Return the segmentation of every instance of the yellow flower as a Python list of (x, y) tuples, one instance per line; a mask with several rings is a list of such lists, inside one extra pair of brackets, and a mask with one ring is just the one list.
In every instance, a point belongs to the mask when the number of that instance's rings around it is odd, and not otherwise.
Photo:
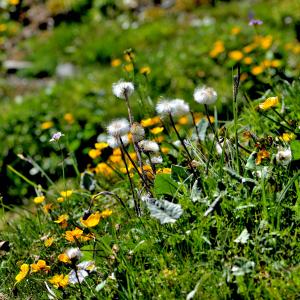
[(0, 24), (0, 32), (2, 32), (6, 31), (7, 27), (7, 25), (5, 24)]
[(74, 123), (74, 118), (72, 114), (70, 113), (66, 113), (64, 116), (64, 120), (68, 123), (70, 124)]
[(113, 151), (113, 155), (117, 156), (121, 156), (122, 155), (121, 150), (120, 148), (115, 148)]
[(271, 67), (276, 68), (280, 66), (281, 65), (281, 61), (277, 59), (273, 60), (271, 62)]
[(111, 155), (109, 158), (110, 161), (117, 164), (118, 162), (119, 164), (122, 160), (122, 157), (119, 155)]
[(251, 69), (251, 73), (256, 76), (260, 74), (264, 71), (264, 67), (262, 66), (255, 66)]
[(43, 122), (41, 125), (41, 129), (45, 130), (53, 127), (54, 125), (55, 124), (51, 121), (45, 121), (47, 122)]
[(285, 142), (289, 142), (295, 139), (296, 137), (297, 136), (293, 133), (283, 133), (281, 137), (280, 138), (281, 140)]
[(236, 35), (240, 33), (241, 29), (242, 28), (236, 27), (234, 27), (231, 29), (231, 33), (232, 35)]
[(128, 64), (124, 66), (124, 70), (127, 72), (131, 72), (133, 69), (133, 64), (129, 63), (131, 64)]
[(106, 218), (110, 216), (111, 216), (112, 212), (112, 210), (106, 209), (103, 211), (102, 211), (100, 215), (101, 215), (101, 218)]
[(276, 97), (271, 97), (267, 98), (264, 102), (259, 104), (259, 108), (262, 110), (267, 110), (271, 108), (276, 106), (279, 103), (278, 96), (274, 96)]
[(158, 143), (160, 143), (164, 141), (165, 137), (163, 136), (157, 136), (156, 138), (155, 136), (155, 141)]
[(66, 214), (62, 214), (64, 215), (60, 215), (57, 220), (53, 221), (56, 223), (60, 224), (66, 222), (67, 222), (67, 221), (69, 218), (70, 217)]
[(131, 62), (134, 58), (134, 55), (131, 51), (130, 53), (126, 53), (124, 56), (124, 58), (127, 62)]
[(141, 125), (144, 127), (149, 127), (154, 125), (160, 123), (160, 119), (158, 116), (156, 117), (145, 119), (141, 121)]
[(157, 170), (157, 174), (171, 174), (171, 168), (162, 168)]
[(80, 220), (80, 222), (86, 227), (95, 227), (99, 223), (101, 215), (100, 212), (96, 212), (96, 213), (91, 214), (88, 218), (84, 220), (82, 217)]
[(20, 268), (20, 272), (16, 275), (15, 279), (17, 282), (17, 283), (21, 281), (25, 278), (29, 271), (29, 265), (27, 264), (22, 264)]
[(73, 190), (67, 190), (66, 191), (62, 191), (61, 190), (60, 195), (65, 198), (71, 197), (72, 193), (73, 195)]
[(63, 253), (58, 256), (58, 260), (64, 263), (70, 263), (71, 261), (68, 256), (64, 253)]
[(265, 49), (265, 50), (271, 47), (273, 39), (273, 37), (269, 35), (268, 36), (262, 37), (259, 39), (259, 42), (261, 46), (261, 48)]
[(152, 69), (148, 66), (144, 66), (146, 67), (142, 67), (140, 70), (140, 73), (144, 75), (146, 75), (150, 74), (151, 70)]
[(50, 269), (50, 265), (49, 267), (44, 260), (37, 260), (39, 261), (35, 264), (31, 264), (30, 266), (31, 268), (31, 272), (34, 273), (40, 271), (48, 271)]
[(237, 50), (229, 52), (229, 58), (235, 61), (240, 61), (243, 57), (243, 53), (240, 51)]
[(58, 274), (54, 275), (51, 279), (50, 277), (49, 282), (55, 286), (57, 288), (61, 288), (59, 287), (63, 288), (68, 285), (69, 279), (68, 275)]
[(101, 174), (105, 176), (110, 176), (113, 172), (113, 170), (105, 163), (101, 163), (97, 164), (97, 165), (95, 169), (96, 174)]
[(270, 67), (271, 65), (271, 60), (266, 59), (262, 61), (262, 65), (266, 68)]
[(260, 162), (264, 159), (266, 159), (270, 157), (270, 153), (268, 151), (264, 150), (260, 150), (257, 154), (256, 163), (258, 165), (262, 163)]
[(164, 129), (163, 127), (155, 127), (149, 131), (151, 132), (151, 133), (156, 135), (157, 134), (161, 133)]
[(71, 242), (74, 242), (76, 238), (77, 240), (81, 238), (83, 234), (83, 232), (80, 228), (76, 227), (74, 230), (70, 231), (66, 231), (65, 234), (65, 239)]
[(246, 53), (250, 53), (251, 52), (256, 48), (256, 44), (250, 44), (246, 46), (243, 48), (244, 53), (245, 52)]
[(43, 202), (44, 202), (45, 198), (45, 196), (39, 196), (35, 197), (33, 201), (35, 202), (33, 203), (39, 204)]
[(113, 59), (111, 62), (111, 66), (114, 67), (119, 67), (117, 66), (121, 65), (122, 61), (119, 59)]
[(161, 152), (165, 154), (169, 153), (170, 149), (167, 147), (161, 147)]
[(100, 143), (95, 143), (95, 148), (99, 150), (100, 150), (104, 149), (108, 147), (108, 144), (105, 142), (98, 142)]
[(185, 116), (181, 117), (178, 121), (178, 122), (180, 125), (184, 125), (188, 124), (189, 120), (188, 117)]
[(91, 149), (90, 151), (89, 149), (88, 155), (93, 159), (95, 159), (101, 155), (101, 151), (98, 149)]
[(252, 63), (253, 61), (254, 60), (250, 57), (248, 56), (244, 58), (243, 61), (244, 63), (248, 65)]
[(54, 238), (52, 237), (49, 238), (44, 241), (44, 243), (45, 247), (49, 247), (53, 244), (54, 240)]
[(210, 51), (209, 55), (211, 56), (209, 57), (215, 58), (220, 54), (223, 52), (224, 52), (225, 49), (223, 41), (216, 41), (214, 44), (214, 48)]
[(64, 202), (65, 198), (63, 197), (58, 197), (57, 200), (57, 202), (61, 203)]
[(9, 0), (9, 4), (11, 5), (15, 5), (15, 6), (19, 4), (20, 1), (18, 0)]
[(53, 205), (54, 204), (50, 203), (48, 204), (47, 204), (43, 206), (43, 210), (45, 214), (49, 213), (49, 211), (51, 211), (53, 207)]

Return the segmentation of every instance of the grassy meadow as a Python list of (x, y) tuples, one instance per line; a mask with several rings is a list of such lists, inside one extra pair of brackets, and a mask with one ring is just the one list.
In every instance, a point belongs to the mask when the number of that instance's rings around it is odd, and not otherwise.
[(300, 173), (299, 169), (300, 153), (300, 5), (297, 0), (217, 1), (156, 1), (68, 0), (29, 1), (5, 0), (0, 5), (0, 252), (0, 299), (291, 299), (300, 298)]

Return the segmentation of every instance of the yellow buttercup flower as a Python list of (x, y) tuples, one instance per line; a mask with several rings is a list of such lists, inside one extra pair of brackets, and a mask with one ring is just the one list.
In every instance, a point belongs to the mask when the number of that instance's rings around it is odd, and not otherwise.
[(71, 197), (72, 193), (73, 195), (73, 190), (67, 190), (66, 191), (62, 191), (61, 190), (60, 195), (65, 198)]
[(15, 5), (15, 6), (19, 4), (20, 0), (9, 0), (9, 4), (11, 5)]
[(70, 231), (66, 231), (65, 234), (65, 239), (71, 242), (75, 242), (75, 239), (80, 239), (83, 234), (83, 232), (80, 228), (76, 227), (74, 230)]
[(270, 157), (270, 153), (267, 151), (263, 149), (264, 150), (261, 150), (257, 153), (256, 164), (257, 165), (261, 164), (262, 160), (265, 159), (266, 159)]
[(108, 143), (104, 142), (98, 142), (100, 143), (95, 143), (95, 148), (99, 150), (100, 150), (104, 149), (108, 147)]
[(23, 280), (27, 275), (29, 271), (29, 265), (27, 264), (22, 264), (20, 268), (20, 272), (16, 275), (15, 279), (17, 282), (17, 283)]
[(97, 165), (95, 169), (96, 174), (101, 174), (105, 176), (109, 176), (112, 175), (113, 171), (106, 163), (101, 163), (97, 164)]
[(46, 203), (43, 207), (43, 210), (45, 214), (48, 214), (53, 208), (53, 204), (51, 203), (47, 204)]
[(264, 67), (262, 66), (255, 66), (251, 69), (251, 73), (256, 76), (262, 73), (263, 73), (264, 69)]
[(169, 153), (170, 149), (167, 147), (161, 147), (161, 152), (165, 154)]
[(178, 120), (178, 123), (181, 125), (187, 125), (189, 122), (189, 120), (187, 116), (184, 116), (182, 117)]
[(267, 98), (264, 102), (259, 104), (259, 108), (262, 110), (267, 110), (271, 108), (276, 106), (279, 103), (278, 96), (274, 96), (276, 97), (271, 97)]
[(93, 159), (95, 159), (101, 155), (101, 151), (98, 149), (91, 149), (90, 151), (89, 149), (88, 155)]
[(70, 113), (66, 113), (64, 116), (64, 120), (68, 123), (70, 124), (74, 123), (74, 116)]
[(95, 227), (99, 223), (101, 215), (100, 212), (95, 212), (97, 213), (92, 213), (88, 218), (84, 220), (82, 217), (80, 220), (80, 222), (86, 227)]
[(149, 66), (144, 66), (146, 67), (142, 67), (140, 70), (140, 73), (144, 75), (146, 75), (150, 74), (151, 70)]
[(240, 61), (243, 57), (244, 56), (242, 52), (237, 50), (229, 52), (229, 55), (228, 53), (229, 58), (235, 61)]
[(121, 65), (122, 61), (119, 59), (113, 59), (111, 62), (111, 66), (114, 67), (119, 67), (117, 66)]
[(35, 264), (31, 264), (30, 266), (31, 268), (31, 272), (34, 273), (40, 271), (46, 271), (50, 270), (50, 266), (48, 266), (44, 260), (37, 260), (39, 261)]
[(155, 127), (149, 131), (151, 132), (151, 133), (156, 135), (157, 134), (161, 133), (164, 129), (163, 127)]
[(127, 72), (131, 72), (133, 69), (133, 64), (129, 63), (131, 64), (128, 64), (124, 66), (124, 70)]
[(101, 212), (100, 216), (102, 217), (100, 218), (106, 218), (110, 216), (111, 216), (112, 212), (112, 210), (106, 209), (105, 210)]
[(144, 127), (149, 127), (157, 124), (160, 123), (160, 117), (156, 116), (156, 117), (145, 119), (141, 121), (141, 125)]
[(214, 48), (210, 51), (209, 55), (211, 56), (209, 57), (215, 58), (220, 54), (225, 51), (225, 49), (223, 41), (216, 41), (214, 45)]
[(281, 140), (285, 142), (289, 142), (295, 139), (296, 137), (297, 136), (293, 133), (283, 133), (281, 137), (280, 138)]
[(57, 200), (57, 202), (61, 203), (64, 202), (65, 198), (63, 197), (58, 197)]
[(52, 237), (48, 238), (44, 241), (44, 243), (45, 247), (49, 247), (53, 244), (54, 240), (54, 238)]
[(60, 215), (57, 220), (54, 221), (54, 222), (59, 224), (67, 222), (67, 221), (69, 218), (70, 217), (66, 214), (62, 214), (64, 215)]
[(241, 29), (240, 27), (233, 27), (231, 30), (231, 34), (234, 35), (236, 35), (240, 33)]
[(171, 174), (171, 168), (161, 168), (157, 170), (157, 174)]
[(33, 203), (39, 204), (43, 202), (44, 202), (45, 198), (45, 196), (39, 196), (35, 197), (33, 201), (35, 202)]
[(40, 128), (44, 130), (52, 128), (54, 125), (55, 124), (51, 121), (45, 121), (47, 122), (43, 122), (40, 127), (42, 127)]
[(248, 56), (244, 58), (243, 61), (244, 63), (248, 65), (252, 63), (253, 61), (254, 60), (250, 57)]
[(71, 261), (68, 256), (64, 253), (63, 253), (58, 256), (58, 260), (64, 263), (70, 263)]
[(53, 277), (49, 279), (49, 282), (57, 288), (63, 288), (68, 285), (69, 279), (68, 275), (58, 274), (54, 275)]

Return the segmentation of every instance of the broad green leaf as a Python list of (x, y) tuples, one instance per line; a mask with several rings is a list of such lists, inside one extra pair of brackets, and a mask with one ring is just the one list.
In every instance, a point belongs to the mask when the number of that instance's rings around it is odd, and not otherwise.
[(295, 140), (293, 141), (292, 141), (290, 145), (292, 153), (292, 159), (295, 160), (300, 160), (300, 142), (299, 140)]
[(156, 175), (154, 183), (154, 188), (156, 196), (166, 195), (170, 195), (172, 196), (176, 193), (178, 186), (177, 182), (172, 179), (170, 174), (159, 174), (157, 175)]

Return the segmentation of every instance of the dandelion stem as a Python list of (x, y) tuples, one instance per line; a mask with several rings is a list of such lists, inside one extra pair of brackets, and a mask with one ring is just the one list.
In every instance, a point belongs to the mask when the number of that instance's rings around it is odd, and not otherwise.
[(240, 65), (238, 65), (237, 73), (238, 74), (234, 76), (233, 81), (234, 79), (233, 86), (233, 105), (234, 123), (235, 141), (236, 154), (236, 158), (237, 168), (238, 174), (240, 174), (240, 166), (239, 151), (238, 147), (239, 143), (238, 141), (237, 118), (238, 118), (237, 111), (237, 99), (240, 81)]
[(286, 119), (285, 121), (285, 118), (278, 112), (276, 110), (273, 106), (272, 109), (275, 113), (276, 113), (278, 117), (282, 120), (290, 127), (290, 125)]
[(184, 142), (184, 141), (180, 135), (177, 129), (176, 128), (173, 118), (171, 114), (169, 114), (170, 119), (171, 123), (172, 126), (175, 131), (176, 134), (185, 151), (188, 156), (189, 160), (191, 161), (193, 160)]
[(134, 202), (134, 205), (137, 216), (141, 215), (140, 214), (140, 211), (139, 206), (137, 201), (136, 196), (134, 189), (133, 183), (131, 178), (130, 175), (128, 167), (124, 153), (123, 148), (121, 148), (121, 153), (122, 159), (124, 163), (126, 170), (126, 171), (130, 185)]
[(201, 145), (200, 135), (199, 133), (198, 126), (197, 126), (194, 114), (191, 110), (190, 113), (192, 117), (193, 124), (195, 128), (198, 141), (199, 145)]

